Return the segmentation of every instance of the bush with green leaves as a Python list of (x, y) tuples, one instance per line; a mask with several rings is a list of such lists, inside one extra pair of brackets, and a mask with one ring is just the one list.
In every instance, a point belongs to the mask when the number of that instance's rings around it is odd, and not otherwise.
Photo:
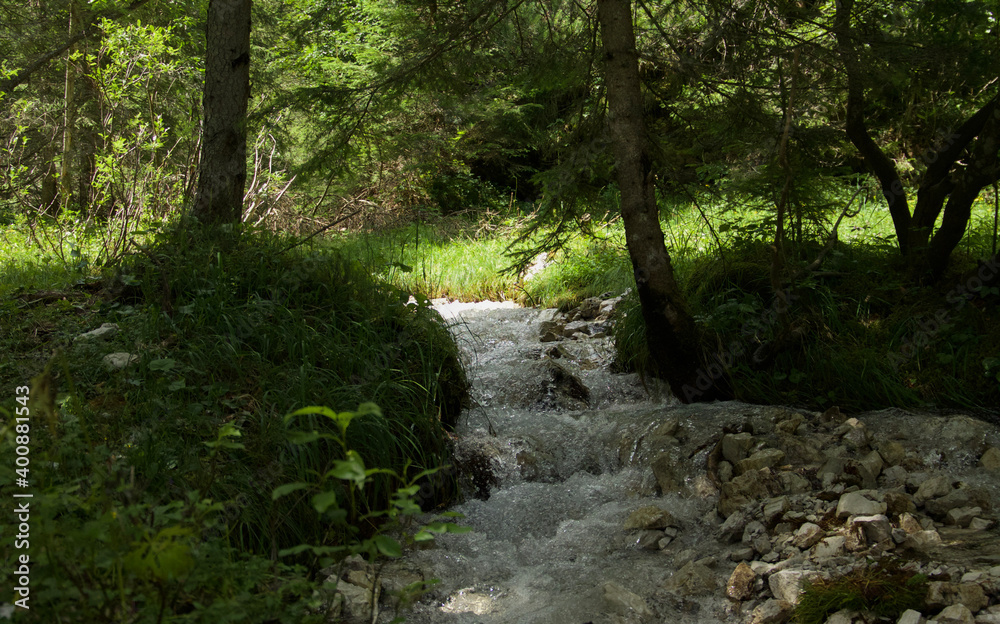
[[(0, 533), (0, 551), (30, 557), (29, 609), (15, 615), (19, 621), (77, 623), (246, 622), (324, 622), (323, 602), (315, 597), (316, 583), (309, 579), (306, 569), (233, 548), (225, 512), (228, 502), (210, 499), (204, 490), (188, 490), (172, 500), (164, 500), (160, 493), (144, 489), (135, 477), (135, 469), (117, 446), (99, 437), (89, 409), (71, 397), (59, 409), (47, 410), (42, 400), (32, 402), (30, 427), (31, 459), (27, 473), (30, 493), (29, 548), (15, 550), (15, 531)], [(232, 440), (240, 432), (230, 425), (196, 451), (202, 471), (212, 473), (231, 460), (242, 446)], [(0, 435), (0, 481), (13, 483), (14, 430), (13, 415), (7, 414)], [(14, 586), (13, 566), (5, 566), (0, 581), (6, 587)]]
[[(227, 512), (235, 502), (214, 500), (207, 495), (213, 479), (224, 477), (227, 465), (240, 460), (246, 449), (240, 429), (229, 423), (221, 425), (214, 439), (199, 444), (199, 470), (207, 476), (204, 487), (162, 504), (160, 493), (137, 488), (134, 466), (105, 442), (94, 440), (86, 409), (71, 398), (60, 409), (49, 412), (36, 400), (39, 423), (32, 425), (32, 467), (27, 472), (35, 494), (30, 500), (30, 535), (31, 581), (26, 616), (38, 622), (288, 622), (326, 622), (335, 607), (332, 585), (323, 586), (310, 572), (360, 554), (370, 560), (402, 556), (404, 546), (387, 532), (405, 535), (411, 543), (433, 539), (435, 533), (464, 533), (470, 529), (447, 521), (432, 522), (407, 534), (408, 520), (422, 511), (416, 501), (421, 478), (435, 474), (437, 467), (409, 476), (386, 467), (367, 468), (360, 454), (347, 446), (347, 426), (368, 416), (381, 416), (374, 404), (364, 404), (355, 412), (337, 412), (321, 407), (304, 408), (286, 416), (286, 422), (297, 416), (320, 414), (335, 424), (335, 433), (301, 430), (289, 431), (292, 444), (305, 445), (328, 439), (341, 447), (344, 459), (333, 461), (332, 468), (312, 481), (284, 484), (273, 491), (272, 498), (295, 498), (294, 505), (311, 507), (330, 528), (317, 542), (281, 550), (277, 558), (236, 548), (230, 537), (233, 519)], [(360, 493), (378, 475), (386, 475), (399, 484), (388, 507), (366, 509)], [(0, 478), (13, 483), (15, 428), (11, 417), (0, 433), (4, 461)], [(312, 567), (283, 562), (303, 552), (310, 553)], [(15, 535), (0, 535), (0, 544), (6, 552), (14, 552)], [(0, 572), (6, 586), (13, 586), (13, 567)], [(374, 534), (362, 528), (374, 520)]]
[[(315, 474), (313, 480), (288, 483), (275, 488), (271, 495), (274, 500), (294, 495), (297, 504), (309, 504), (329, 528), (317, 544), (302, 544), (281, 550), (279, 556), (289, 556), (307, 552), (317, 558), (319, 566), (326, 566), (349, 555), (364, 554), (370, 560), (379, 556), (398, 557), (403, 554), (403, 545), (387, 532), (408, 529), (410, 519), (422, 512), (417, 500), (421, 480), (438, 472), (440, 467), (426, 469), (410, 475), (406, 465), (400, 472), (389, 468), (367, 468), (361, 454), (349, 448), (347, 434), (350, 424), (365, 416), (381, 417), (381, 410), (373, 403), (364, 403), (355, 411), (336, 412), (326, 407), (314, 406), (299, 409), (284, 418), (288, 425), (298, 416), (320, 415), (334, 425), (328, 433), (314, 429), (294, 429), (289, 431), (289, 439), (295, 445), (308, 445), (328, 440), (339, 446), (343, 459), (334, 459), (329, 470)], [(387, 507), (365, 511), (359, 495), (376, 475), (385, 475), (398, 485)], [(449, 522), (435, 521), (404, 537), (413, 542), (431, 541), (436, 533), (466, 533), (472, 529)], [(364, 537), (361, 527), (370, 524), (376, 527), (374, 534)], [(456, 512), (443, 512), (443, 517), (462, 517)]]

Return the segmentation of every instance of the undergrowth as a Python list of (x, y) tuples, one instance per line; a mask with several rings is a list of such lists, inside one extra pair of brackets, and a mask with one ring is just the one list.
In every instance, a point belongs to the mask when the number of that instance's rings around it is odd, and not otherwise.
[[(786, 315), (777, 315), (770, 270), (774, 207), (762, 199), (707, 196), (664, 203), (663, 227), (676, 272), (700, 328), (706, 350), (729, 362), (738, 399), (754, 403), (785, 404), (822, 409), (834, 404), (852, 410), (931, 406), (990, 409), (1000, 403), (1000, 333), (995, 286), (979, 287), (970, 299), (959, 295), (977, 261), (991, 255), (992, 201), (978, 201), (972, 221), (973, 227), (953, 256), (952, 269), (939, 283), (920, 287), (910, 278), (894, 244), (891, 220), (879, 202), (863, 200), (858, 212), (841, 223), (837, 242), (817, 270), (787, 279), (818, 257), (832, 220), (816, 213), (790, 225), (783, 286), (792, 302)], [(586, 297), (624, 293), (634, 283), (620, 220), (595, 224), (543, 258), (546, 267), (531, 277), (504, 271), (513, 261), (506, 242), (513, 239), (520, 217), (515, 215), (486, 222), (444, 219), (389, 232), (336, 236), (331, 243), (399, 287), (462, 300), (511, 299), (523, 304), (568, 309)], [(618, 370), (644, 370), (645, 334), (637, 299), (631, 294), (619, 308), (615, 331)], [(823, 201), (843, 207), (854, 189), (841, 189)]]
[[(3, 350), (11, 355), (0, 369), (5, 388), (31, 387), (31, 405), (3, 397), (2, 464), (5, 473), (13, 471), (19, 435), (30, 435), (32, 507), (32, 616), (44, 621), (181, 622), (325, 621), (328, 596), (315, 593), (318, 570), (350, 553), (397, 554), (382, 536), (403, 505), (408, 515), (446, 503), (454, 493), (453, 481), (439, 470), (449, 459), (446, 429), (454, 423), (466, 394), (466, 382), (454, 342), (427, 301), (372, 278), (356, 260), (264, 232), (245, 232), (237, 239), (222, 231), (203, 238), (176, 230), (162, 234), (98, 282), (83, 272), (70, 272), (61, 284), (24, 280), (2, 304)], [(341, 429), (329, 414), (368, 402), (379, 405)], [(120, 331), (107, 341), (74, 339), (105, 322), (116, 322)], [(133, 353), (136, 361), (122, 370), (110, 370), (101, 359), (111, 352)], [(292, 438), (284, 415), (317, 403), (333, 409), (299, 413)], [(30, 408), (31, 423), (14, 421), (18, 408)], [(13, 533), (0, 534), (4, 552), (13, 552)], [(15, 584), (13, 567), (2, 572), (4, 587)], [(312, 484), (287, 490), (288, 484)]]

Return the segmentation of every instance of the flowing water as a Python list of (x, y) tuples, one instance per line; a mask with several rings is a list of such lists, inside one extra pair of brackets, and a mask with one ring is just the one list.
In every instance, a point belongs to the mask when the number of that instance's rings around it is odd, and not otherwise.
[[(417, 552), (409, 561), (442, 582), (405, 617), (407, 622), (595, 624), (609, 621), (603, 587), (610, 581), (652, 600), (674, 570), (673, 553), (698, 546), (712, 528), (701, 519), (711, 511), (711, 501), (679, 496), (652, 497), (653, 485), (647, 466), (633, 461), (634, 449), (628, 445), (662, 422), (668, 413), (684, 421), (703, 420), (713, 408), (693, 408), (651, 399), (637, 376), (609, 373), (613, 348), (608, 338), (560, 342), (559, 364), (579, 377), (590, 391), (590, 406), (572, 410), (543, 382), (539, 367), (553, 345), (538, 342), (539, 322), (551, 318), (552, 311), (484, 304), (440, 307), (464, 353), (472, 383), (473, 408), (466, 410), (456, 431), (461, 447), (477, 449), (489, 458), (495, 478), (488, 501), (471, 498), (452, 509), (466, 515), (462, 523), (473, 527), (474, 533), (441, 536), (433, 549)], [(622, 525), (631, 510), (650, 502), (667, 506), (684, 528), (675, 547), (659, 553), (636, 549)], [(721, 601), (673, 605), (687, 613), (686, 622), (722, 622)]]
[[(400, 565), (408, 573), (441, 580), (403, 615), (410, 623), (557, 624), (664, 622), (710, 624), (745, 621), (747, 614), (734, 613), (722, 586), (735, 565), (727, 559), (729, 545), (719, 538), (718, 492), (706, 476), (707, 457), (725, 427), (748, 427), (763, 435), (791, 413), (786, 408), (729, 403), (683, 405), (646, 386), (635, 376), (610, 373), (613, 346), (607, 337), (540, 343), (540, 324), (553, 318), (553, 311), (484, 303), (439, 306), (463, 352), (471, 380), (473, 406), (464, 412), (457, 428), (456, 459), (480, 458), (479, 499), (469, 487), (465, 501), (454, 506), (473, 533), (441, 535), (430, 549), (413, 551)], [(1000, 447), (1000, 428), (961, 416), (941, 417), (892, 409), (858, 415), (879, 440), (904, 440), (927, 467), (985, 487), (1000, 497), (1000, 480), (974, 468), (985, 443)], [(635, 509), (651, 504), (668, 509), (677, 521), (678, 533), (662, 551), (638, 548), (637, 533), (624, 530), (624, 522)], [(653, 459), (668, 457), (681, 494), (658, 495)], [(708, 586), (678, 585), (680, 566), (696, 559), (713, 573)], [(989, 553), (1000, 549), (1000, 537), (991, 531)], [(579, 383), (565, 378), (577, 378), (589, 391), (589, 401), (581, 400)], [(645, 619), (636, 615), (634, 598), (647, 613)], [(380, 621), (389, 621), (394, 614), (385, 612)]]

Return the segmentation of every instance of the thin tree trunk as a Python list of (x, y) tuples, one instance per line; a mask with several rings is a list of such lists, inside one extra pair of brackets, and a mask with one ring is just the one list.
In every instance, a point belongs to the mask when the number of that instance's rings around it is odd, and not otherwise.
[[(76, 68), (72, 57), (76, 51), (76, 43), (67, 50), (64, 90), (64, 118), (62, 144), (61, 167), (59, 185), (60, 205), (63, 210), (70, 209), (73, 192), (72, 186), (73, 142), (76, 117)], [(74, 32), (80, 21), (78, 9), (75, 2), (71, 2), (68, 32), (69, 38), (73, 40)]]
[(864, 113), (865, 101), (861, 67), (854, 33), (850, 24), (854, 0), (837, 0), (834, 29), (841, 59), (844, 64), (847, 82), (846, 134), (864, 159), (865, 163), (879, 181), (883, 195), (886, 199), (897, 237), (897, 243), (902, 254), (907, 255), (910, 249), (911, 216), (906, 193), (895, 165), (874, 141), (865, 123)]
[(605, 54), (605, 74), (616, 174), (621, 194), (621, 208), (627, 243), (646, 328), (646, 337), (654, 373), (668, 382), (674, 394), (684, 402), (703, 401), (732, 398), (732, 393), (725, 369), (719, 364), (708, 366), (703, 360), (696, 326), (675, 280), (669, 254), (664, 243), (655, 196), (650, 151), (643, 114), (643, 103), (629, 0), (598, 0), (598, 12)]
[(207, 38), (206, 67), (203, 102), (203, 137), (198, 184), (193, 213), (203, 223), (213, 225), (239, 223), (242, 219), (243, 199), (246, 180), (246, 119), (249, 97), (250, 30), (251, 24), (251, 0), (210, 0), (206, 30)]

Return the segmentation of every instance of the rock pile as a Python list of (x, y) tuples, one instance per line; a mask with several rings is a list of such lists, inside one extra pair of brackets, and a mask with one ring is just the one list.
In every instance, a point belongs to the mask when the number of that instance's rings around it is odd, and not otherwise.
[[(769, 431), (743, 431), (723, 434), (707, 457), (707, 477), (718, 489), (701, 494), (716, 497), (715, 514), (721, 523), (715, 533), (720, 543), (716, 554), (694, 560), (690, 553), (675, 553), (675, 564), (689, 558), (667, 582), (667, 589), (683, 596), (725, 591), (734, 620), (754, 624), (780, 624), (791, 619), (807, 582), (841, 578), (855, 570), (886, 565), (903, 572), (926, 576), (928, 591), (922, 613), (911, 609), (898, 617), (899, 624), (937, 623), (1000, 624), (1000, 547), (990, 489), (955, 479), (941, 469), (944, 453), (952, 453), (952, 461), (976, 462), (985, 482), (995, 485), (1000, 474), (1000, 449), (986, 444), (990, 424), (965, 416), (929, 420), (934, 428), (908, 440), (873, 435), (861, 419), (848, 418), (835, 407), (820, 415), (779, 410)], [(624, 525), (638, 548), (669, 550), (681, 530), (665, 508), (642, 506), (629, 515)], [(843, 611), (829, 614), (826, 624), (858, 624), (875, 621), (870, 614)], [(652, 471), (676, 455), (660, 454), (652, 462)], [(671, 489), (684, 482), (697, 484), (688, 467), (687, 479), (674, 478)], [(685, 466), (666, 466), (673, 473), (684, 474)], [(682, 436), (673, 423), (667, 429)]]
[(556, 315), (550, 320), (544, 321), (540, 324), (539, 338), (540, 342), (546, 343), (569, 339), (576, 340), (590, 338), (598, 338), (606, 336), (610, 331), (612, 315), (616, 307), (627, 294), (615, 297), (611, 297), (609, 293), (600, 297), (592, 297), (583, 300), (580, 305), (564, 314)]

